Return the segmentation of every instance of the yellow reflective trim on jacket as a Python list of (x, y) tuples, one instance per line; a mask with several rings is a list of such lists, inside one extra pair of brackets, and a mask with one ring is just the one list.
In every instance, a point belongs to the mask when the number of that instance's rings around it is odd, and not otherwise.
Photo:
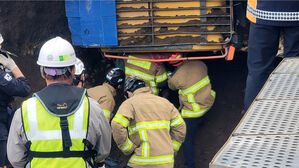
[(144, 157), (148, 157), (149, 155), (149, 143), (147, 134), (146, 130), (140, 130), (139, 134), (140, 136), (140, 138), (142, 142), (142, 156)]
[(174, 161), (174, 156), (172, 155), (166, 155), (150, 157), (145, 157), (133, 155), (130, 159), (129, 162), (142, 165), (153, 165), (158, 164), (173, 163)]
[[(141, 68), (149, 70), (151, 66), (151, 62), (149, 61), (134, 60), (129, 59), (128, 58), (127, 63), (132, 64), (136, 66), (141, 67)], [(127, 56), (131, 58), (137, 58), (131, 55)]]
[(129, 139), (128, 138), (126, 144), (119, 148), (124, 152), (128, 152), (127, 151), (131, 150), (133, 144), (131, 140)]
[(156, 85), (157, 84), (153, 81), (150, 81), (150, 84), (153, 94), (158, 95), (158, 91)]
[(136, 76), (144, 80), (149, 82), (150, 84), (150, 86), (153, 92), (153, 94), (158, 95), (158, 91), (155, 80), (155, 76), (144, 73), (140, 71), (136, 70), (126, 67), (125, 66), (125, 71), (126, 75)]
[(213, 90), (211, 90), (211, 94), (215, 99), (216, 95), (216, 92)]
[(178, 151), (181, 145), (182, 144), (174, 140), (172, 140), (173, 147), (175, 151)]
[(192, 93), (194, 93), (203, 87), (210, 83), (209, 77), (207, 76), (195, 84), (188, 88), (184, 90), (180, 90), (179, 93), (179, 94), (186, 95)]
[(152, 80), (153, 81), (155, 80), (155, 76), (147, 74), (137, 70), (132, 69), (128, 67), (125, 67), (125, 73), (128, 75), (136, 76), (144, 80), (148, 81)]
[(179, 125), (185, 121), (182, 119), (181, 115), (178, 115), (175, 119), (171, 120), (170, 125), (171, 127), (175, 127)]
[(197, 104), (194, 98), (194, 95), (192, 94), (188, 94), (187, 96), (189, 104), (190, 102), (192, 106), (194, 111), (199, 111), (200, 109), (200, 107), (198, 103)]
[(116, 114), (113, 119), (112, 121), (116, 122), (124, 126), (124, 127), (128, 127), (129, 123), (130, 123), (128, 119), (123, 116), (119, 114)]
[(207, 109), (202, 109), (198, 111), (193, 111), (182, 109), (181, 111), (181, 115), (184, 117), (200, 117), (206, 113), (210, 108), (205, 108)]
[(150, 129), (168, 129), (169, 131), (170, 127), (170, 123), (171, 122), (162, 120), (160, 121), (154, 121), (144, 122), (140, 122), (135, 125), (129, 126), (128, 131), (129, 131), (129, 135), (133, 134), (134, 133), (138, 132), (145, 129), (145, 130)]
[(103, 109), (103, 112), (105, 116), (108, 120), (109, 121), (110, 121), (110, 117), (111, 113), (109, 110)]
[(164, 81), (167, 80), (167, 74), (165, 71), (162, 75), (156, 76), (156, 82), (159, 83)]

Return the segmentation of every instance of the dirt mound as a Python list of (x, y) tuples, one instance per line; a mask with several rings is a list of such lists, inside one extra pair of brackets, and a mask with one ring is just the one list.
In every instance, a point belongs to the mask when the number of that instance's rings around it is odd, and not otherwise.
[[(40, 48), (44, 42), (53, 37), (60, 36), (70, 41), (71, 41), (71, 37), (65, 12), (65, 5), (64, 1), (0, 1), (0, 27), (0, 31), (4, 38), (3, 48), (20, 56), (14, 59), (17, 64), (23, 72), (25, 76), (29, 79), (33, 92), (37, 91), (44, 87), (45, 83), (40, 76), (39, 68), (36, 62)], [(89, 74), (88, 85), (92, 85), (100, 83), (103, 78), (103, 71), (112, 64), (110, 63), (106, 63), (106, 60), (102, 59), (98, 49), (86, 49), (79, 47), (75, 47), (76, 52), (78, 57), (81, 58), (86, 65), (87, 73)], [(15, 103), (15, 107), (18, 107), (23, 99), (17, 98)]]

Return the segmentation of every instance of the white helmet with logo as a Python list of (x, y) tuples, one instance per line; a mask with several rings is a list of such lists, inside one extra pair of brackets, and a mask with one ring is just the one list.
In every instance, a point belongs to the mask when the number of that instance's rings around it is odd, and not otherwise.
[(2, 44), (4, 40), (1, 33), (0, 34), (0, 44)]
[(44, 67), (66, 67), (71, 66), (76, 64), (76, 55), (73, 46), (66, 40), (60, 37), (56, 37), (49, 40), (45, 43), (43, 45), (40, 50), (38, 59), (37, 64)]
[(76, 58), (75, 71), (75, 75), (81, 75), (82, 73), (85, 69), (84, 65), (82, 61), (80, 59)]

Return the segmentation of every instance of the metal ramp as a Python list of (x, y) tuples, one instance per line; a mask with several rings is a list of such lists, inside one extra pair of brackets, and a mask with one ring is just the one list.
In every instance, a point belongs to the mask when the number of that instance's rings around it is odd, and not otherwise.
[(211, 168), (299, 168), (299, 58), (285, 58), (270, 75), (264, 86), (246, 113), (227, 141), (214, 157), (209, 166)]

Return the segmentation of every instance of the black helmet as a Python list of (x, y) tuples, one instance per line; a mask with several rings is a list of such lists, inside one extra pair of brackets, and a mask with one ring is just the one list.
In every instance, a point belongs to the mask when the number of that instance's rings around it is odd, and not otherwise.
[(127, 91), (133, 92), (137, 89), (140, 88), (145, 87), (145, 82), (141, 79), (137, 77), (134, 76), (130, 76), (126, 79), (124, 89), (125, 96), (127, 93)]
[(110, 69), (106, 75), (106, 81), (115, 88), (116, 88), (120, 85), (124, 83), (125, 77), (125, 73), (119, 68), (112, 68), (111, 71)]

